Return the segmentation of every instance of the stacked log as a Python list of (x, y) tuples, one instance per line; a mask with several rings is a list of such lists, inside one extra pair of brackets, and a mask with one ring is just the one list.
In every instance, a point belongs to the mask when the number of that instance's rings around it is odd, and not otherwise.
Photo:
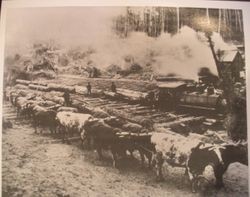
[(119, 100), (123, 98), (124, 97), (120, 94), (116, 94), (118, 93), (108, 91), (104, 91), (103, 93), (106, 98), (114, 99)]
[(32, 81), (18, 79), (16, 81), (17, 84), (29, 85), (31, 82)]
[(32, 84), (37, 85), (43, 86), (47, 86), (47, 84), (45, 82), (33, 81)]
[(82, 112), (88, 113), (95, 117), (96, 118), (106, 118), (110, 116), (109, 114), (100, 108), (98, 107), (91, 107), (84, 105), (82, 105), (80, 109), (80, 111), (84, 111)]
[(152, 136), (153, 133), (151, 132), (135, 133), (127, 132), (128, 131), (123, 131), (121, 132), (117, 132), (116, 135), (117, 136), (121, 138), (123, 137), (126, 138), (126, 137), (132, 139), (137, 139), (148, 136)]
[[(74, 88), (76, 93), (81, 94), (87, 95), (88, 93), (87, 88), (84, 86), (75, 85)], [(91, 95), (94, 96), (98, 96), (103, 94), (103, 92), (104, 91), (100, 90), (94, 88), (94, 90), (92, 87), (91, 91)]]
[(43, 95), (47, 97), (52, 97), (56, 96), (61, 97), (63, 96), (63, 93), (58, 91), (52, 91), (48, 92), (45, 92)]
[(67, 91), (71, 93), (74, 93), (75, 92), (75, 88), (70, 86), (62, 85), (51, 83), (49, 83), (48, 86), (49, 90), (60, 91), (64, 92)]
[(73, 107), (68, 107), (62, 106), (58, 108), (57, 112), (62, 112), (60, 111), (69, 112), (77, 113), (78, 111), (78, 109)]
[(28, 87), (33, 90), (45, 91), (49, 91), (49, 88), (47, 86), (43, 86), (39, 85), (29, 84)]
[(105, 111), (107, 111), (110, 115), (118, 117), (128, 121), (134, 123), (141, 125), (145, 128), (151, 130), (153, 129), (153, 124), (154, 124), (152, 120), (149, 119), (144, 117), (145, 116), (134, 116), (133, 114), (124, 112), (124, 109), (123, 111), (114, 109), (107, 107), (105, 107)]
[(17, 84), (13, 87), (16, 89), (28, 89), (28, 86), (21, 84)]
[(121, 95), (124, 99), (131, 101), (140, 101), (146, 98), (147, 93), (145, 93), (137, 91), (133, 91), (131, 90), (118, 88), (117, 90), (117, 94)]

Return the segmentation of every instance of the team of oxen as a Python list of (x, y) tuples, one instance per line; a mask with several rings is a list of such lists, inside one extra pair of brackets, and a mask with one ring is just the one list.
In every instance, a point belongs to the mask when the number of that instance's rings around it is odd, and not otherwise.
[(129, 152), (132, 157), (134, 151), (139, 151), (142, 166), (145, 162), (146, 157), (148, 161), (148, 167), (152, 167), (156, 170), (157, 180), (163, 180), (163, 176), (162, 169), (164, 162), (172, 166), (181, 167), (185, 168), (185, 172), (192, 186), (192, 191), (195, 191), (199, 181), (202, 177), (203, 172), (208, 164), (213, 167), (216, 180), (216, 187), (223, 187), (223, 174), (231, 163), (235, 162), (239, 162), (248, 166), (247, 147), (247, 143), (242, 143), (222, 144), (218, 145), (205, 143), (198, 139), (192, 139), (173, 132), (166, 129), (163, 131), (152, 131), (152, 128), (142, 126), (138, 124), (132, 123), (117, 117), (110, 116), (105, 112), (99, 109), (93, 112), (81, 110), (71, 107), (65, 107), (52, 101), (44, 100), (44, 98), (31, 94), (21, 94), (11, 90), (5, 99), (9, 100), (16, 109), (18, 117), (26, 117), (31, 119), (36, 133), (38, 128), (47, 127), (53, 133), (61, 134), (63, 141), (68, 142), (69, 137), (75, 133), (79, 136), (83, 144), (87, 146), (92, 147), (97, 150), (99, 157), (102, 158), (102, 150), (110, 150), (112, 154), (113, 166), (118, 167), (120, 157), (126, 157)]

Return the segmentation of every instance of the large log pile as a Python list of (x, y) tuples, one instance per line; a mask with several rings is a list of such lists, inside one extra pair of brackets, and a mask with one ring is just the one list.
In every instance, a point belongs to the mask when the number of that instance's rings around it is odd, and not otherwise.
[[(131, 105), (129, 101), (141, 103), (139, 102), (146, 97), (146, 93), (124, 89), (117, 89), (117, 93), (107, 91), (101, 92), (95, 91), (99, 96), (103, 93), (107, 98), (112, 98), (116, 101), (107, 102), (100, 98), (92, 98), (93, 96), (81, 99), (77, 100), (77, 98), (72, 99), (72, 106), (76, 108), (83, 113), (88, 113), (97, 118), (105, 118), (109, 116), (115, 116), (136, 124), (142, 125), (145, 129), (152, 130), (156, 127), (170, 128), (173, 131), (179, 133), (183, 135), (187, 135), (191, 132), (199, 133), (201, 134), (205, 132), (201, 127), (206, 118), (202, 117), (184, 117), (170, 113), (158, 112), (154, 113), (155, 111), (139, 104), (135, 105)], [(39, 82), (33, 81), (17, 80), (18, 85), (23, 86), (24, 90), (27, 87), (36, 92), (36, 94), (42, 96), (46, 100), (52, 101), (60, 105), (64, 105), (63, 91), (67, 90), (68, 92), (86, 93), (86, 87), (80, 86), (67, 86), (59, 84)], [(116, 102), (118, 100), (122, 100), (125, 102)], [(160, 119), (159, 121), (155, 121), (156, 119)], [(153, 123), (157, 122), (157, 124)]]

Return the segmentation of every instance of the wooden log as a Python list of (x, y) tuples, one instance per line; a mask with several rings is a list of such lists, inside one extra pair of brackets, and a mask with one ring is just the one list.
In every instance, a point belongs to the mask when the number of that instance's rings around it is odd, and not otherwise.
[(91, 100), (93, 101), (89, 101), (89, 103), (94, 104), (99, 104), (105, 102), (105, 100)]
[(8, 110), (3, 110), (3, 114), (4, 116), (10, 114), (16, 114), (16, 111), (11, 109), (6, 109)]
[(130, 100), (136, 101), (140, 101), (140, 100), (145, 98), (147, 94), (148, 93), (145, 93), (137, 91), (130, 90), (126, 89), (118, 88), (117, 91), (117, 93)]
[(149, 110), (150, 108), (146, 106), (142, 106), (138, 105), (134, 107), (135, 106), (129, 105), (132, 107), (129, 107), (129, 110), (146, 110), (144, 109)]
[(15, 87), (15, 89), (20, 89), (18, 90), (22, 89), (26, 89), (30, 88), (26, 85), (22, 84), (16, 84)]
[(108, 106), (116, 109), (117, 110), (123, 109), (122, 110), (126, 109), (131, 105), (129, 105), (126, 103), (117, 103), (116, 105), (110, 106)]
[(116, 106), (120, 107), (122, 105), (120, 103), (114, 102), (110, 102), (110, 101), (104, 106), (109, 107), (116, 107)]
[(205, 119), (206, 118), (202, 116), (200, 117), (195, 117), (191, 116), (189, 117), (188, 117), (176, 120), (176, 121), (165, 123), (158, 124), (157, 126), (162, 127), (168, 128), (175, 125), (176, 124), (188, 124), (196, 122), (204, 121)]
[(107, 97), (119, 100), (123, 100), (134, 101), (138, 102), (145, 98), (146, 97), (146, 93), (143, 93), (138, 91), (134, 91), (126, 89), (118, 88), (116, 93), (109, 91), (104, 91), (103, 94)]
[(11, 110), (10, 112), (10, 108), (9, 110), (3, 110), (2, 112), (3, 116), (10, 114), (13, 114), (17, 112), (15, 110)]
[(67, 92), (74, 93), (75, 92), (75, 88), (71, 86), (62, 85), (58, 84), (50, 83), (48, 85), (49, 90), (62, 91), (60, 92), (69, 91)]
[(118, 97), (118, 94), (114, 93), (116, 92), (104, 91), (103, 93), (106, 97), (110, 97), (113, 98)]
[(123, 107), (129, 108), (129, 110), (134, 110), (141, 105), (138, 104), (136, 105), (127, 104), (127, 105)]
[(16, 117), (12, 116), (14, 117), (9, 117), (5, 119), (7, 120), (11, 120), (9, 121), (14, 120), (20, 120), (24, 118), (18, 117), (14, 116)]
[(101, 100), (98, 98), (83, 98), (85, 102), (86, 101), (91, 101), (89, 102), (93, 101), (93, 102), (97, 100)]
[(145, 110), (133, 112), (131, 112), (135, 115), (144, 115), (142, 114), (146, 115), (144, 114), (149, 114), (154, 112), (154, 110), (147, 109), (149, 110)]
[(95, 107), (99, 107), (106, 106), (108, 102), (109, 101), (105, 101), (97, 103), (93, 104), (91, 102), (90, 104)]
[(17, 78), (16, 83), (25, 85), (29, 85), (31, 82), (31, 81), (19, 79), (18, 80)]
[[(87, 95), (88, 92), (86, 87), (85, 86), (81, 86), (75, 85), (74, 88), (76, 93), (82, 95)], [(103, 91), (98, 89), (92, 88), (91, 91), (91, 95), (99, 95), (103, 94)]]
[(84, 104), (88, 104), (88, 102), (82, 99), (76, 98), (74, 98), (73, 101), (74, 104), (74, 100), (79, 104), (80, 103)]
[(17, 117), (16, 114), (4, 114), (4, 118), (8, 119), (9, 118), (16, 118)]
[(60, 111), (69, 112), (73, 112), (77, 113), (78, 111), (78, 109), (73, 107), (68, 107), (62, 106), (58, 108), (57, 112), (62, 112)]
[(49, 88), (47, 86), (43, 86), (39, 85), (30, 84), (28, 85), (30, 89), (42, 91), (49, 91)]
[(157, 114), (152, 114), (152, 116), (153, 118), (164, 117), (165, 113), (155, 113)]
[(32, 81), (31, 84), (36, 85), (43, 86), (47, 86), (48, 84), (44, 82), (34, 81)]
[[(117, 110), (113, 108), (112, 109), (110, 108), (105, 108), (108, 113), (113, 116), (115, 116), (132, 123), (136, 123), (137, 124), (146, 126), (145, 120), (151, 120), (151, 116), (150, 118), (147, 118), (147, 116), (136, 116), (128, 112), (128, 113), (124, 110)], [(149, 126), (151, 127), (154, 125)], [(152, 120), (151, 122), (153, 123)]]

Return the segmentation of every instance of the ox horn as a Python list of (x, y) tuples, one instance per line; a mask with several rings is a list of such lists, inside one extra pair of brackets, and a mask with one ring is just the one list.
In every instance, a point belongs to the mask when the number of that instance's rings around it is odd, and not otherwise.
[(241, 140), (238, 140), (235, 144), (236, 146), (240, 144), (241, 142)]
[(190, 150), (193, 151), (196, 149), (200, 149), (200, 145), (201, 146), (205, 144), (203, 142), (199, 142), (199, 144), (195, 147)]
[(203, 144), (204, 147), (205, 143), (204, 142), (200, 142), (197, 146), (196, 148), (200, 148)]

